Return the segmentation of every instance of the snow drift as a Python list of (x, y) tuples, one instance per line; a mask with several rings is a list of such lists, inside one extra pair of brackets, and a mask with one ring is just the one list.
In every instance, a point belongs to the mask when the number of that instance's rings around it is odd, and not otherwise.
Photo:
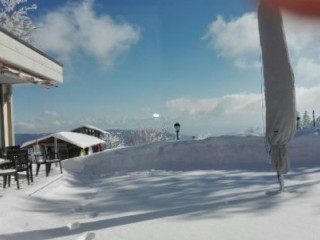
[[(132, 147), (109, 150), (88, 156), (70, 159), (63, 161), (63, 168), (72, 173), (98, 174), (109, 173), (117, 171), (133, 171), (153, 169), (174, 170), (193, 170), (208, 169), (256, 167), (259, 168), (269, 168), (270, 158), (265, 146), (265, 141), (263, 137), (257, 136), (223, 136), (219, 137), (213, 137), (202, 140), (179, 141), (173, 142), (160, 142)], [(311, 129), (298, 132), (292, 142), (288, 147), (289, 156), (293, 164), (301, 163), (305, 163), (309, 161), (317, 160), (320, 153), (320, 137), (318, 129)]]

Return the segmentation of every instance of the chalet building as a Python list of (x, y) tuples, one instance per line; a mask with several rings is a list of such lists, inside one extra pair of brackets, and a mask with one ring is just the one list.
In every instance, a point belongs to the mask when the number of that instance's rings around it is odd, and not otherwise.
[(35, 152), (35, 146), (40, 145), (43, 149), (45, 156), (49, 153), (59, 153), (59, 158), (64, 159), (80, 156), (83, 150), (83, 154), (89, 154), (103, 150), (102, 149), (102, 145), (105, 144), (105, 141), (96, 137), (80, 133), (72, 132), (58, 132), (43, 137), (38, 139), (31, 140), (22, 144), (21, 148), (32, 148)]
[(84, 126), (80, 126), (70, 131), (73, 132), (81, 133), (96, 137), (101, 139), (105, 139), (105, 136), (108, 132), (104, 130), (98, 128), (91, 125), (82, 125)]

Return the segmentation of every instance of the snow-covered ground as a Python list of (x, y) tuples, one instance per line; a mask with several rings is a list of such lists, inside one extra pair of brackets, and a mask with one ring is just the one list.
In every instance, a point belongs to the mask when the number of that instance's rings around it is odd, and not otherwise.
[(230, 239), (284, 239), (293, 240), (318, 239), (320, 235), (320, 136), (316, 129), (299, 132), (289, 147), (289, 154), (292, 161), (292, 168), (285, 178), (286, 189), (283, 194), (272, 195), (273, 191), (278, 188), (275, 174), (270, 165), (263, 138), (256, 136), (226, 136), (193, 141), (163, 142), (140, 146), (107, 151), (84, 157), (64, 161), (64, 174), (60, 175), (57, 167), (53, 171), (47, 179), (42, 172), (39, 177), (35, 177), (35, 182), (28, 186), (25, 180), (21, 184), (22, 189), (18, 191), (13, 183), (10, 189), (0, 189), (0, 240), (16, 240), (71, 239), (77, 240), (102, 239), (148, 240), (179, 239), (221, 239), (225, 240)]

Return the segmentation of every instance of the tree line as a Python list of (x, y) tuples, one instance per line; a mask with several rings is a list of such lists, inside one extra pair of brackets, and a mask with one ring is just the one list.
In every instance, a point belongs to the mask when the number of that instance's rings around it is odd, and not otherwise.
[(298, 113), (297, 111), (297, 129), (303, 129), (313, 127), (320, 126), (320, 117), (319, 115), (316, 119), (315, 115), (315, 111), (313, 109), (311, 117), (308, 112), (309, 111), (304, 111), (304, 112), (301, 118), (300, 115), (299, 111)]

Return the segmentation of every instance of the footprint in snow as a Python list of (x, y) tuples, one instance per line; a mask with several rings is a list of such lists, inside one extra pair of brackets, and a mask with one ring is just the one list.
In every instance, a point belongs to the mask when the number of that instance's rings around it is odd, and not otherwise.
[(87, 199), (91, 199), (96, 197), (97, 193), (98, 192), (94, 191), (89, 193), (84, 194), (84, 198)]
[(95, 235), (97, 235), (93, 232), (88, 232), (90, 233), (86, 233), (77, 238), (76, 240), (91, 240), (95, 239)]
[(74, 223), (70, 223), (66, 226), (70, 229), (68, 230), (74, 230), (80, 228), (81, 223), (77, 222), (72, 222)]
[(83, 212), (83, 210), (84, 210), (82, 206), (78, 206), (72, 209), (74, 210), (72, 211), (77, 212)]
[(90, 212), (85, 215), (87, 219), (88, 218), (94, 218), (98, 216), (98, 213), (96, 212)]

